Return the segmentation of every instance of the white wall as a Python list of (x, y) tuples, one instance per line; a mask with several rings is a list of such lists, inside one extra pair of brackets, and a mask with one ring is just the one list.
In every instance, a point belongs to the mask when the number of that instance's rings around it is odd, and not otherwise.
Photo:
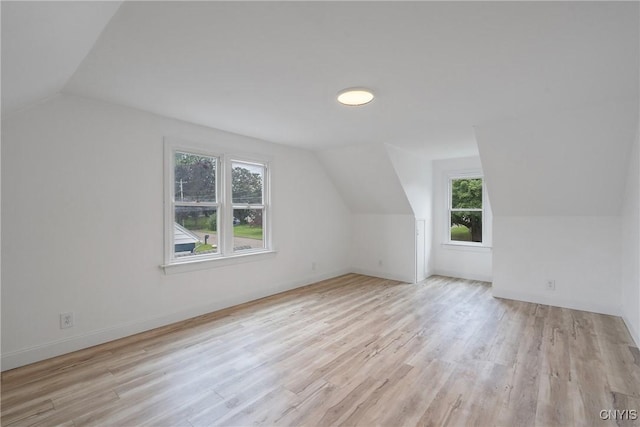
[(351, 248), (351, 263), (353, 271), (363, 274), (403, 281), (411, 283), (415, 281), (415, 220), (413, 215), (367, 214), (353, 214), (353, 238)]
[[(575, 216), (516, 217), (495, 215), (494, 220), (494, 271), (493, 292), (494, 296), (615, 315), (619, 315), (621, 294), (620, 285), (621, 254), (620, 243), (620, 216), (581, 217)], [(555, 280), (556, 288), (553, 292), (545, 288), (547, 279)]]
[(622, 316), (637, 345), (640, 346), (640, 224), (640, 130), (639, 127), (629, 158), (629, 165), (620, 224), (622, 244), (621, 263), (621, 289), (622, 305), (621, 310)]
[(351, 146), (320, 151), (317, 155), (353, 214), (351, 250), (351, 265), (354, 272), (409, 282), (415, 282), (415, 221), (412, 208), (402, 183), (398, 176), (385, 146), (381, 144)]
[[(424, 236), (425, 245), (424, 250), (424, 273), (417, 272), (417, 281), (421, 280), (422, 276), (427, 277), (432, 274), (434, 261), (432, 252), (433, 228), (433, 163), (431, 159), (419, 151), (410, 151), (386, 144), (386, 149), (394, 169), (401, 183), (403, 189), (414, 213), (416, 220), (424, 220), (425, 225)], [(417, 239), (416, 244), (420, 244), (421, 240)], [(416, 255), (420, 252), (416, 246)]]
[(448, 221), (447, 213), (448, 199), (448, 174), (472, 171), (482, 173), (482, 167), (479, 156), (471, 157), (433, 161), (433, 245), (432, 249), (433, 257), (433, 273), (446, 276), (457, 277), (475, 280), (492, 281), (492, 213), (490, 204), (485, 207), (485, 227), (483, 231), (483, 239), (488, 247), (472, 247), (451, 245), (447, 245)]
[[(7, 369), (278, 292), (349, 271), (352, 214), (312, 153), (173, 120), (132, 109), (71, 96), (58, 96), (45, 103), (2, 119), (2, 369)], [(273, 228), (277, 254), (265, 260), (167, 276), (158, 266), (163, 263), (163, 140), (165, 136), (246, 152), (268, 155), (274, 159), (272, 173)], [(58, 313), (74, 311), (76, 327), (59, 330)]]
[[(638, 106), (637, 101), (605, 103), (572, 110), (551, 110), (522, 117), (477, 126), (476, 135), (494, 212), (494, 272), (493, 291), (496, 296), (619, 315), (623, 296), (621, 292), (621, 213), (631, 145), (637, 128)], [(545, 286), (546, 279), (556, 279), (556, 291), (547, 291)], [(633, 207), (628, 205), (629, 216), (633, 215)]]

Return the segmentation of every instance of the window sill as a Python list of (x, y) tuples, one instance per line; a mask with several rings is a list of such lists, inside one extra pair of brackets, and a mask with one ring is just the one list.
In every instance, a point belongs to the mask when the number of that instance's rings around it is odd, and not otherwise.
[(264, 250), (266, 251), (253, 252), (236, 254), (217, 258), (202, 259), (183, 261), (160, 265), (166, 275), (194, 271), (203, 270), (244, 263), (258, 261), (275, 257), (278, 251), (272, 250)]
[(473, 252), (492, 252), (492, 246), (484, 246), (479, 244), (475, 244), (455, 243), (447, 242), (449, 243), (442, 243), (441, 246), (445, 249), (449, 250), (453, 250)]

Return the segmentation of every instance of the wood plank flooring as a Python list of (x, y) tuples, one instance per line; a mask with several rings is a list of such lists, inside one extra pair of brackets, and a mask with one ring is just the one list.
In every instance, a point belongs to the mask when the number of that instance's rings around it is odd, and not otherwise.
[[(640, 425), (627, 410), (640, 412), (640, 355), (620, 318), (491, 297), (489, 284), (435, 276), (416, 286), (352, 273), (306, 287), (3, 373), (1, 421), (3, 426), (214, 426), (281, 425), (564, 426)], [(600, 420), (600, 410), (610, 410), (610, 420)]]

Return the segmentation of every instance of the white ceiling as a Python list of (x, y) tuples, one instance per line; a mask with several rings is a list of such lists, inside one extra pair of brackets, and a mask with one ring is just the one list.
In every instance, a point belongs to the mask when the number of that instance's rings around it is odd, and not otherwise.
[(404, 214), (413, 214), (412, 208), (384, 146), (375, 144), (366, 147), (360, 146), (352, 146), (321, 150), (317, 156), (330, 176), (345, 202), (353, 213)]
[(599, 106), (565, 111), (550, 111), (524, 118), (495, 122), (477, 127), (476, 134), (493, 212), (497, 216), (588, 216), (617, 215), (621, 212), (631, 147), (638, 125), (638, 106), (637, 102), (603, 104)]
[(71, 2), (36, 2), (2, 1), (0, 5), (2, 16), (1, 24), (2, 32), (2, 113), (16, 110), (58, 93), (64, 86), (93, 46), (98, 37), (119, 7), (121, 1)]
[[(477, 154), (472, 125), (550, 108), (565, 108), (620, 98), (638, 99), (638, 2), (160, 2), (124, 2), (62, 91), (127, 105), (187, 121), (276, 142), (317, 149), (348, 145), (389, 143), (401, 147), (431, 151), (435, 157), (451, 157)], [(4, 62), (19, 70), (21, 57), (5, 55), (5, 37), (18, 53), (32, 42), (15, 29), (5, 34), (5, 6), (3, 1), (3, 103), (6, 88), (24, 91), (22, 79), (37, 82), (48, 74), (43, 66), (36, 78), (5, 73)], [(339, 106), (334, 99), (337, 91), (350, 86), (368, 86), (378, 95), (372, 103), (361, 108)], [(57, 31), (77, 20), (73, 12), (48, 13)], [(29, 27), (28, 36), (40, 40), (49, 34), (43, 28)], [(62, 58), (67, 51), (83, 51), (66, 40), (65, 50), (57, 53), (64, 65), (73, 63)], [(76, 39), (89, 40), (81, 29)]]

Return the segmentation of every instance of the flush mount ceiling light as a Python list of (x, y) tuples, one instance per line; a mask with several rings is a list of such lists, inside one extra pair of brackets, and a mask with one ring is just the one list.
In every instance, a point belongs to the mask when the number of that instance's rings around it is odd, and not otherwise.
[(337, 100), (342, 104), (350, 106), (358, 106), (366, 104), (372, 101), (374, 97), (373, 93), (369, 89), (361, 88), (350, 88), (342, 90), (338, 93)]

